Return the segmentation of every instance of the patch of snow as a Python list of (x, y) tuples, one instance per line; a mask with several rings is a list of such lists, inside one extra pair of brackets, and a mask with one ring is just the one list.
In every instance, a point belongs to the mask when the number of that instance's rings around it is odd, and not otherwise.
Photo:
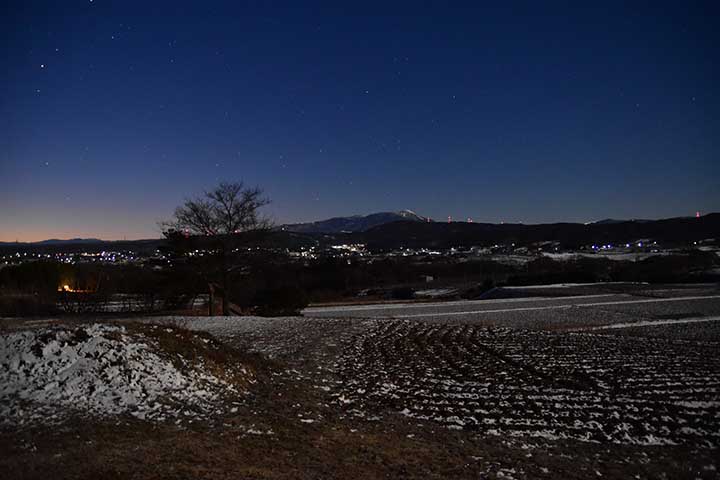
[(434, 289), (420, 290), (415, 292), (415, 297), (427, 297), (432, 298), (452, 295), (457, 293), (457, 289), (453, 288), (437, 288), (439, 289)]
[(589, 327), (581, 330), (596, 330), (619, 329), (635, 327), (649, 327), (663, 325), (684, 324), (708, 322), (720, 321), (720, 316), (712, 316), (710, 317), (703, 317), (689, 318), (673, 319), (653, 320), (622, 323), (617, 323), (609, 325), (605, 325), (594, 327)]
[(73, 413), (101, 416), (128, 414), (140, 419), (161, 421), (173, 417), (199, 418), (216, 411), (216, 404), (222, 392), (237, 392), (235, 387), (203, 370), (202, 365), (196, 365), (185, 372), (179, 370), (159, 352), (150, 339), (139, 335), (130, 335), (124, 327), (95, 324), (81, 329), (58, 328), (9, 333), (0, 336), (0, 423), (20, 424), (49, 421)]

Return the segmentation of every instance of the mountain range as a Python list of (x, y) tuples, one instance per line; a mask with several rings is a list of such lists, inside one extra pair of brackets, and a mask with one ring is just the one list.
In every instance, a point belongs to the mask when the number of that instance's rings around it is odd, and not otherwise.
[(648, 221), (624, 221), (587, 223), (519, 224), (499, 224), (455, 222), (451, 223), (441, 222), (424, 223), (420, 222), (395, 222), (373, 228), (365, 232), (354, 234), (357, 243), (364, 243), (372, 250), (396, 249), (401, 247), (420, 248), (444, 248), (502, 244), (528, 245), (541, 242), (554, 242), (563, 247), (574, 248), (585, 245), (617, 245), (636, 242), (642, 243), (648, 239), (656, 241), (664, 247), (708, 239), (720, 239), (720, 213), (712, 213), (698, 217), (680, 217)]
[(8, 246), (15, 245), (34, 245), (41, 246), (45, 245), (50, 246), (54, 245), (75, 244), (88, 244), (104, 242), (106, 241), (100, 239), (94, 238), (73, 238), (71, 239), (49, 239), (40, 241), (32, 242), (0, 242), (0, 245), (4, 245)]
[(429, 218), (423, 217), (410, 210), (403, 210), (395, 212), (380, 212), (367, 215), (357, 215), (346, 217), (336, 217), (321, 221), (283, 225), (281, 229), (285, 231), (300, 233), (347, 233), (364, 232), (378, 226), (398, 221), (421, 222), (429, 222)]
[[(404, 247), (419, 248), (444, 248), (507, 244), (527, 245), (540, 242), (554, 242), (558, 245), (571, 248), (586, 245), (624, 244), (645, 239), (655, 240), (664, 246), (685, 244), (706, 239), (720, 239), (720, 213), (712, 213), (698, 217), (680, 217), (657, 220), (605, 220), (589, 223), (515, 224), (501, 224), (458, 222), (436, 222), (408, 210), (394, 212), (381, 212), (363, 216), (338, 217), (316, 222), (291, 224), (278, 227), (265, 241), (279, 248), (301, 245), (330, 245), (340, 243), (364, 243), (372, 250), (386, 250)], [(54, 240), (30, 243), (0, 242), (0, 250), (12, 252), (19, 248), (40, 251), (85, 251), (109, 249), (155, 250), (166, 242), (162, 239), (123, 241), (107, 241), (87, 239)]]

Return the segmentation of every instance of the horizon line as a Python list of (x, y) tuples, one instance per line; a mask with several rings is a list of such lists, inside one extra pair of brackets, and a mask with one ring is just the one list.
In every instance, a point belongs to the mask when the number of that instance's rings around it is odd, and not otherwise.
[[(452, 220), (452, 222), (445, 220), (437, 220), (417, 214), (418, 216), (430, 219), (433, 223), (467, 223), (501, 225), (526, 225), (530, 226), (537, 225), (568, 224), (576, 224), (589, 225), (604, 221), (611, 220), (619, 222), (648, 221), (658, 221), (675, 219), (694, 218), (701, 218), (720, 213), (713, 211), (703, 214), (698, 212), (694, 215), (679, 216), (658, 218), (646, 218), (614, 219), (610, 217), (592, 221), (585, 222), (571, 221), (562, 221), (531, 223), (519, 222), (521, 221), (494, 223), (496, 222), (466, 221), (472, 217), (466, 219)], [(78, 237), (64, 238), (52, 237), (39, 240), (4, 240), (0, 239), (0, 244), (10, 245), (33, 244), (56, 241), (59, 242), (86, 241), (105, 242), (123, 242), (148, 241), (161, 240), (165, 237), (139, 237), (116, 239), (108, 239), (92, 236), (90, 237)], [(276, 229), (288, 225), (296, 225), (317, 223), (337, 218), (362, 217), (380, 213), (393, 213), (393, 211), (375, 212), (363, 215), (336, 216), (318, 220), (304, 222), (286, 223), (276, 225)], [(407, 209), (395, 211), (409, 211)]]

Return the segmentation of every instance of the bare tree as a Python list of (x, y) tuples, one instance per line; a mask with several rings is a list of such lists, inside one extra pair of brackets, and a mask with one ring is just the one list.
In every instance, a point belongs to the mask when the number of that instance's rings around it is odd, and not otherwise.
[(228, 298), (230, 283), (230, 256), (239, 234), (269, 230), (272, 226), (271, 220), (261, 214), (260, 209), (271, 202), (259, 187), (245, 187), (242, 182), (227, 183), (223, 182), (216, 187), (194, 198), (186, 199), (183, 204), (176, 209), (172, 221), (160, 223), (167, 237), (180, 234), (189, 237), (209, 237), (215, 254), (219, 257), (222, 288), (223, 315), (229, 315), (229, 303)]

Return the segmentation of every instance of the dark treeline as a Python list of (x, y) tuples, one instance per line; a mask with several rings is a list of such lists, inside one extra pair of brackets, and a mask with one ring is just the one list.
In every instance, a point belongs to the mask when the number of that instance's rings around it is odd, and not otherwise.
[(61, 313), (151, 312), (165, 309), (189, 306), (197, 295), (205, 292), (206, 288), (193, 273), (179, 269), (158, 270), (139, 266), (98, 264), (66, 264), (49, 260), (43, 260), (8, 266), (0, 270), (0, 315), (14, 316), (41, 315)]
[(656, 283), (718, 281), (720, 276), (711, 272), (720, 265), (720, 261), (714, 253), (694, 250), (682, 255), (658, 256), (635, 262), (581, 257), (575, 260), (557, 261), (542, 256), (523, 264), (512, 265), (488, 260), (458, 261), (448, 257), (419, 262), (411, 257), (392, 257), (372, 262), (352, 261), (345, 259), (328, 259), (305, 263), (289, 262), (267, 262), (257, 268), (252, 276), (237, 286), (242, 289), (232, 293), (243, 305), (252, 303), (254, 292), (268, 288), (289, 287), (299, 288), (306, 294), (310, 302), (330, 302), (356, 298), (361, 291), (387, 298), (406, 298), (408, 290), (415, 290), (451, 286), (466, 290), (470, 296), (480, 293), (476, 286), (528, 285), (537, 284), (606, 282), (643, 282)]

